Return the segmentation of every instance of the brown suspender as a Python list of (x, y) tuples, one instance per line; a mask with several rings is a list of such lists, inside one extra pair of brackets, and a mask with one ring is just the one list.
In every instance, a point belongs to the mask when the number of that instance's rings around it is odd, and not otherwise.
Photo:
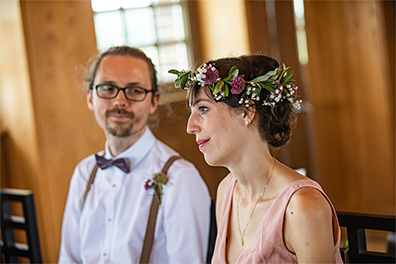
[[(149, 261), (151, 250), (154, 234), (157, 216), (157, 214), (159, 206), (159, 201), (153, 196), (152, 202), (150, 210), (150, 213), (146, 230), (146, 233), (144, 241), (143, 248), (141, 256), (140, 263), (149, 263)], [(161, 172), (165, 174), (167, 174), (167, 172), (169, 168), (173, 162), (182, 157), (176, 156), (171, 156), (165, 164)]]
[[(149, 261), (154, 235), (155, 228), (158, 210), (159, 208), (159, 203), (158, 198), (157, 200), (153, 194), (153, 196), (146, 231), (141, 257), (140, 259), (140, 263), (148, 263)], [(96, 163), (95, 166), (91, 174), (87, 184), (83, 199), (82, 208), (84, 207), (85, 201), (88, 193), (93, 182), (98, 168)], [(162, 173), (167, 174), (167, 171), (174, 161), (181, 158), (180, 156), (171, 156), (165, 164), (161, 171)]]
[(81, 210), (83, 209), (85, 202), (87, 196), (91, 186), (92, 185), (98, 169), (98, 165), (96, 162), (92, 172), (91, 173), (90, 177), (87, 183), (86, 189), (83, 197), (83, 201)]

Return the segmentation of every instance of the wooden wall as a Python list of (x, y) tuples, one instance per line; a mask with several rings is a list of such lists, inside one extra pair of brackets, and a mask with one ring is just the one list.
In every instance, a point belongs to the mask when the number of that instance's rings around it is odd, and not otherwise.
[(249, 35), (251, 51), (268, 54), (289, 65), (296, 70), (294, 76), (299, 84), (300, 92), (307, 107), (300, 117), (297, 129), (294, 133), (289, 145), (282, 150), (287, 155), (280, 155), (280, 159), (292, 167), (297, 168), (301, 166), (307, 168), (308, 176), (318, 181), (330, 197), (338, 210), (391, 214), (395, 214), (395, 120), (394, 116), (395, 74), (395, 42), (394, 38), (395, 26), (395, 1), (305, 1), (305, 19), (309, 61), (306, 65), (300, 64), (297, 57), (295, 29), (293, 13), (293, 0), (272, 2), (264, 1), (246, 1)]
[(203, 1), (201, 0), (196, 2), (196, 12), (200, 15), (198, 16), (199, 24), (199, 32), (192, 32), (200, 37), (199, 39), (202, 53), (199, 59), (205, 61), (222, 57), (243, 55), (250, 52), (249, 47), (249, 43), (247, 27), (246, 12), (244, 0), (227, 0)]
[(60, 228), (70, 177), (77, 162), (87, 155), (102, 148), (104, 138), (91, 113), (86, 106), (85, 95), (79, 87), (82, 83), (79, 66), (83, 65), (96, 53), (96, 49), (91, 6), (89, 1), (1, 1), (1, 25), (3, 32), (1, 50), (2, 60), (2, 83), (1, 87), (2, 109), (2, 127), (7, 133), (8, 137), (6, 147), (8, 166), (7, 175), (1, 175), (7, 178), (8, 187), (34, 190), (39, 232), (44, 262), (57, 262), (60, 241)]
[[(198, 60), (237, 54), (264, 52), (290, 64), (297, 70), (296, 76), (302, 85), (303, 98), (313, 105), (314, 113), (308, 115), (294, 136), (301, 139), (292, 141), (286, 154), (279, 155), (294, 166), (303, 166), (316, 173), (319, 181), (335, 203), (337, 209), (378, 213), (394, 213), (395, 204), (394, 137), (394, 100), (389, 100), (394, 90), (394, 62), (390, 61), (392, 49), (390, 33), (394, 32), (394, 12), (382, 8), (381, 2), (369, 1), (305, 1), (309, 59), (308, 67), (302, 67), (297, 61), (292, 13), (292, 1), (275, 1), (275, 17), (271, 13), (269, 21), (265, 1), (246, 1), (246, 9), (238, 0), (226, 11), (228, 1), (218, 1), (214, 7), (207, 1), (197, 1), (196, 23), (199, 30), (193, 32), (199, 48)], [(86, 105), (84, 93), (79, 89), (83, 82), (83, 68), (96, 53), (96, 47), (90, 1), (30, 1), (9, 0), (0, 2), (0, 25), (2, 42), (0, 46), (1, 68), (0, 88), (1, 114), (2, 147), (6, 153), (7, 170), (1, 170), (1, 186), (34, 190), (44, 262), (57, 262), (61, 223), (70, 177), (77, 162), (86, 156), (103, 148), (104, 136)], [(225, 169), (207, 167), (193, 137), (185, 133), (188, 113), (183, 102), (162, 104), (159, 114), (160, 126), (153, 133), (197, 165), (214, 198), (218, 182), (228, 173)], [(277, 34), (267, 31), (275, 26), (278, 30)], [(221, 19), (222, 28), (215, 26)]]
[[(383, 6), (381, 1), (305, 1), (305, 14), (309, 57), (308, 70), (309, 80), (308, 99), (313, 106), (314, 137), (319, 181), (322, 183), (339, 210), (360, 211), (374, 213), (395, 214), (395, 154), (394, 150), (395, 124), (392, 99), (395, 87), (391, 85), (395, 70), (390, 68), (393, 58), (388, 55), (388, 38), (386, 31)], [(394, 31), (395, 16), (393, 12), (393, 27)]]
[[(292, 0), (271, 2), (265, 1), (245, 1), (248, 20), (248, 27), (251, 53), (268, 55), (278, 60), (279, 63), (283, 63), (290, 67), (294, 70), (293, 78), (299, 86), (298, 94), (305, 100), (305, 92), (306, 88), (304, 76), (304, 66), (299, 64), (297, 49), (297, 41), (295, 31), (293, 4)], [(290, 141), (283, 147), (274, 151), (275, 156), (281, 161), (293, 169), (304, 168), (311, 179), (316, 179), (315, 163), (314, 156), (311, 149), (313, 148), (309, 135), (311, 129), (309, 120), (310, 116), (309, 107), (304, 103), (300, 112), (298, 113), (297, 118)]]

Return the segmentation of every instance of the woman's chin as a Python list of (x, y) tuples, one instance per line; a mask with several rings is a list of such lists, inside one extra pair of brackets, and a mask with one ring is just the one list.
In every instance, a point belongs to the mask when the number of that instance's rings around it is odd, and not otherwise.
[(209, 166), (215, 166), (213, 167), (222, 166), (219, 161), (219, 160), (206, 154), (204, 154), (204, 158), (206, 162)]

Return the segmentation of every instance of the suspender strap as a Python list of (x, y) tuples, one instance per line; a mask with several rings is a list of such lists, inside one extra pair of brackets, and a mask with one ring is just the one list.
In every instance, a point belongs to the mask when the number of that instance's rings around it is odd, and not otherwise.
[[(146, 231), (140, 262), (141, 263), (148, 263), (150, 256), (154, 234), (156, 222), (159, 206), (159, 201), (153, 196)], [(85, 192), (83, 198), (82, 208), (83, 208), (89, 191), (92, 184), (94, 180), (98, 169), (98, 165), (96, 163), (88, 181)], [(179, 156), (171, 156), (165, 164), (161, 171), (162, 173), (167, 174), (168, 170), (174, 161), (182, 158)]]
[(91, 173), (90, 177), (87, 183), (86, 189), (83, 197), (83, 201), (81, 210), (83, 209), (86, 199), (87, 196), (91, 186), (93, 182), (96, 175), (96, 173), (98, 169), (98, 165), (96, 162), (92, 172)]
[[(159, 208), (159, 201), (153, 196), (152, 202), (151, 204), (150, 213), (146, 230), (146, 232), (140, 262), (141, 263), (149, 263), (149, 260), (153, 241), (156, 222), (158, 210)], [(167, 175), (167, 171), (174, 161), (181, 158), (180, 156), (171, 156), (165, 164), (161, 172)]]

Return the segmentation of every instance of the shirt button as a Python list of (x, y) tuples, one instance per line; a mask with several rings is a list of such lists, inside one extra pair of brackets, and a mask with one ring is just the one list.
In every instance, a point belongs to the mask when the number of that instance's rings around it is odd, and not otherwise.
[(108, 255), (106, 253), (102, 253), (104, 254), (102, 255), (106, 257)]
[(108, 222), (111, 222), (111, 218), (108, 218)]
[(115, 188), (116, 186), (116, 184), (113, 184), (112, 187)]

